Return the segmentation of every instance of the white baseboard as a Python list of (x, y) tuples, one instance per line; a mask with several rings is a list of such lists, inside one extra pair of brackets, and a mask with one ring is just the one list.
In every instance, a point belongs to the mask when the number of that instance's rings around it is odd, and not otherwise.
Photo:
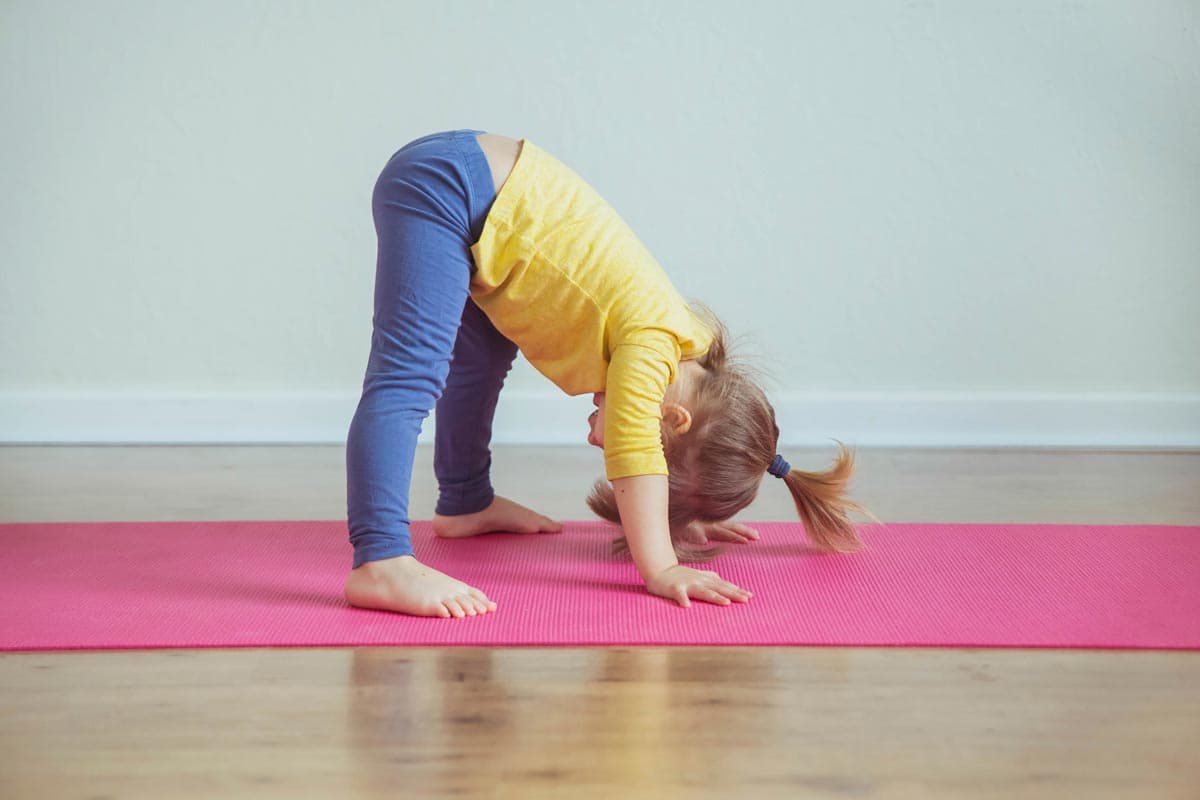
[[(831, 392), (779, 394), (773, 398), (784, 446), (828, 446), (834, 438), (855, 446), (953, 447), (1052, 447), (1200, 449), (1200, 394), (1173, 393), (909, 392)], [(59, 393), (0, 392), (0, 443), (94, 444), (343, 443), (357, 403), (357, 393), (336, 392), (180, 393), (134, 392)], [(492, 439), (499, 444), (585, 444), (590, 397), (569, 398), (553, 392), (509, 391), (501, 396)], [(421, 442), (432, 442), (433, 422), (426, 421)]]

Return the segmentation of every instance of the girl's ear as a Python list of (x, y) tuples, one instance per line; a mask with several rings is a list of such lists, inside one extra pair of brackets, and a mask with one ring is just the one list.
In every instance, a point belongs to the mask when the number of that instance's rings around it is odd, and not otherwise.
[(663, 404), (663, 420), (673, 432), (676, 435), (681, 435), (687, 433), (692, 426), (693, 418), (691, 413), (687, 408), (675, 403), (668, 402)]

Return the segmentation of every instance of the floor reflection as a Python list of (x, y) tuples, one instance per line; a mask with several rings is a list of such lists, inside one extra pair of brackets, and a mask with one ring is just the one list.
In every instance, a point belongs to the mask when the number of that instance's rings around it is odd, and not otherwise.
[(744, 742), (771, 727), (769, 707), (750, 714), (731, 705), (737, 686), (758, 687), (741, 699), (743, 705), (763, 705), (762, 690), (779, 682), (767, 650), (729, 649), (700, 652), (670, 648), (498, 649), (476, 648), (358, 648), (352, 656), (348, 732), (358, 778), (364, 791), (401, 790), (419, 780), (422, 792), (453, 794), (511, 783), (529, 788), (569, 780), (573, 786), (618, 785), (647, 788), (673, 786), (716, 779), (724, 768), (731, 736)]

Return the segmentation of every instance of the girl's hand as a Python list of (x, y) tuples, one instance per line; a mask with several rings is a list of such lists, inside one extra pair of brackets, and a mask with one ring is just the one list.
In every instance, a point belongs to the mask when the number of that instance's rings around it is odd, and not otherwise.
[(647, 583), (647, 588), (652, 594), (674, 600), (682, 607), (690, 607), (690, 598), (721, 605), (728, 605), (733, 601), (744, 603), (753, 595), (749, 592), (723, 580), (715, 572), (697, 570), (681, 565), (675, 565), (653, 576)]
[(692, 544), (705, 545), (711, 542), (727, 542), (739, 544), (744, 544), (760, 538), (758, 532), (745, 525), (728, 521), (712, 522), (694, 521), (686, 526), (682, 534), (682, 539)]

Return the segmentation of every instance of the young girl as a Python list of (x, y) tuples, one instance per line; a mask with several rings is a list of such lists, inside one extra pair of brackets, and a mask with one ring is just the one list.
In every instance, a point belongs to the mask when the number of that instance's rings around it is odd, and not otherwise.
[(796, 472), (775, 452), (779, 433), (771, 405), (749, 374), (728, 359), (725, 328), (709, 313), (694, 314), (657, 262), (613, 209), (573, 171), (533, 143), (466, 129), (416, 138), (391, 157), (375, 186), (372, 206), (378, 241), (372, 344), (361, 396), (347, 441), (348, 528), (355, 558), (344, 592), (352, 605), (427, 616), (464, 617), (496, 610), (485, 593), (414, 559), (407, 510), (414, 452), (422, 421), (436, 406), (434, 467), (440, 490), (432, 526), (437, 536), (455, 538), (494, 531), (558, 532), (561, 525), (492, 491), (489, 442), (498, 394), (519, 348), (531, 364), (569, 395), (593, 394), (588, 442), (603, 449), (607, 481), (598, 482), (587, 502), (596, 513), (624, 528), (620, 546), (628, 549), (649, 591), (688, 607), (691, 598), (724, 605), (747, 601), (752, 594), (710, 572), (683, 567), (678, 560), (703, 560), (691, 545), (757, 538), (750, 529), (727, 521), (752, 501), (766, 472), (786, 480), (810, 538), (824, 549), (854, 550), (858, 538), (845, 512), (862, 509), (842, 497), (853, 463), (844, 446), (829, 473)]

